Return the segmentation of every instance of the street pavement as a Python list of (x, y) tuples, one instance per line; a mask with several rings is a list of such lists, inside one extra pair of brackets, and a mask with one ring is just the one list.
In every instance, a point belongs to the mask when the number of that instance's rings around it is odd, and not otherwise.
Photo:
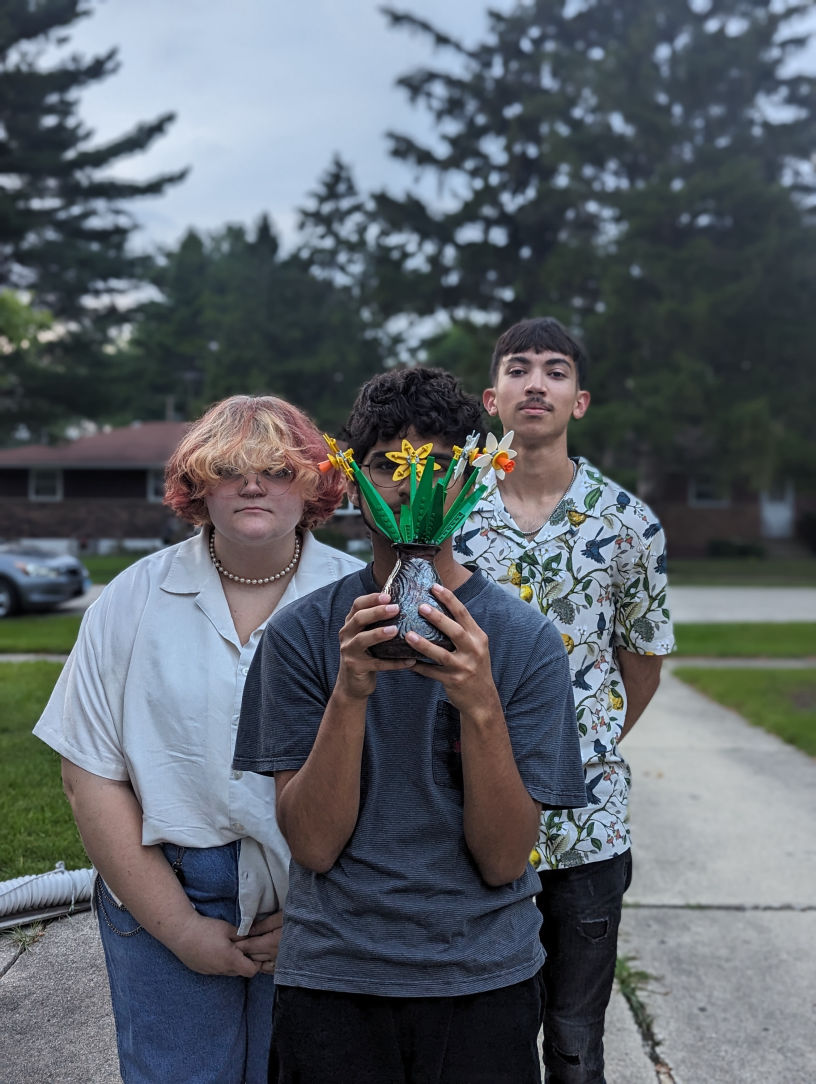
[[(624, 744), (633, 771), (632, 819), (635, 871), (622, 922), (619, 951), (634, 977), (639, 1020), (617, 986), (606, 1019), (607, 1084), (812, 1084), (816, 1079), (816, 966), (816, 832), (816, 761), (712, 702), (676, 679), (669, 664), (654, 702)], [(50, 923), (40, 939), (20, 956), (7, 936), (0, 943), (0, 1013), (0, 1084), (106, 1084), (119, 1079), (102, 954), (92, 917), (88, 913)], [(722, 598), (703, 612), (723, 614)]]
[(673, 619), (677, 623), (695, 622), (706, 623), (735, 622), (816, 622), (816, 587), (669, 587), (669, 603)]

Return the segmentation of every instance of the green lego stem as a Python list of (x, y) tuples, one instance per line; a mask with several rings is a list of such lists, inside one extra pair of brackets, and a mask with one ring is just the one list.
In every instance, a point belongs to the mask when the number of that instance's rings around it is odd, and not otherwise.
[(402, 538), (398, 524), (391, 510), (357, 464), (352, 459), (351, 467), (362, 496), (368, 507), (375, 525), (381, 532), (393, 542), (400, 542)]
[(478, 474), (474, 470), (446, 514), (444, 508), (448, 482), (452, 473), (453, 461), (441, 482), (434, 483), (433, 476), (435, 463), (433, 456), (428, 456), (421, 477), (417, 483), (415, 461), (410, 464), (411, 498), (409, 505), (402, 505), (398, 522), (389, 506), (353, 459), (350, 465), (357, 483), (377, 529), (394, 543), (409, 543), (414, 542), (431, 545), (441, 545), (464, 521), (487, 490), (483, 484), (472, 490)]

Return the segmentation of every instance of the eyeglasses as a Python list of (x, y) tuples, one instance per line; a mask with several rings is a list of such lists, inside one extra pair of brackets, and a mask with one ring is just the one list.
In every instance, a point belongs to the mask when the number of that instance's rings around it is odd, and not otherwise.
[[(389, 459), (383, 454), (375, 454), (369, 464), (363, 464), (362, 468), (376, 487), (380, 489), (389, 489), (399, 487), (405, 479), (395, 481), (393, 475), (400, 465)], [(441, 478), (443, 473), (447, 470), (451, 460), (451, 456), (434, 456), (435, 464), (434, 474)]]
[(260, 471), (250, 472), (246, 475), (227, 469), (220, 469), (216, 471), (221, 484), (225, 484), (240, 491), (249, 485), (250, 479), (254, 476), (256, 486), (268, 494), (281, 494), (289, 488), (295, 477), (294, 471), (287, 467), (276, 469), (267, 469)]

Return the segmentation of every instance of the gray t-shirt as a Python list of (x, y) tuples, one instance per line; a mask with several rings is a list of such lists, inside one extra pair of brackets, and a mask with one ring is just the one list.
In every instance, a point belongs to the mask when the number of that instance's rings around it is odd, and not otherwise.
[[(459, 717), (438, 680), (409, 671), (382, 672), (367, 707), (359, 815), (353, 834), (332, 869), (319, 875), (292, 861), (283, 935), (275, 973), (278, 984), (344, 992), (399, 996), (454, 996), (504, 987), (533, 976), (544, 961), (537, 934), (541, 919), (532, 898), (540, 885), (532, 867), (508, 886), (490, 887), (482, 879), (464, 840)], [(541, 612), (513, 599), (477, 572), (455, 593), (490, 639), (492, 669), (521, 778), (533, 799), (553, 807), (584, 806), (586, 798), (568, 664), (562, 640)], [(339, 668), (339, 631), (356, 597), (378, 590), (368, 567), (301, 599), (270, 620), (246, 681), (234, 761), (235, 769), (263, 772), (299, 769), (310, 753)]]

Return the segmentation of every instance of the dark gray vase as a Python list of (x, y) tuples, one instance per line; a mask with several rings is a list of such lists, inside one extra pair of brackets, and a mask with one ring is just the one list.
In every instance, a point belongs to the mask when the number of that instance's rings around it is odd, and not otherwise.
[(424, 602), (451, 617), (449, 612), (431, 593), (431, 587), (440, 581), (434, 562), (440, 546), (417, 543), (394, 543), (397, 561), (382, 590), (391, 595), (391, 602), (400, 605), (400, 611), (395, 620), (382, 622), (381, 625), (396, 624), (398, 629), (397, 637), (368, 649), (373, 656), (380, 659), (420, 659), (424, 662), (433, 665), (438, 665), (408, 644), (405, 639), (407, 632), (413, 631), (449, 651), (455, 650), (452, 641), (419, 614), (419, 606)]

